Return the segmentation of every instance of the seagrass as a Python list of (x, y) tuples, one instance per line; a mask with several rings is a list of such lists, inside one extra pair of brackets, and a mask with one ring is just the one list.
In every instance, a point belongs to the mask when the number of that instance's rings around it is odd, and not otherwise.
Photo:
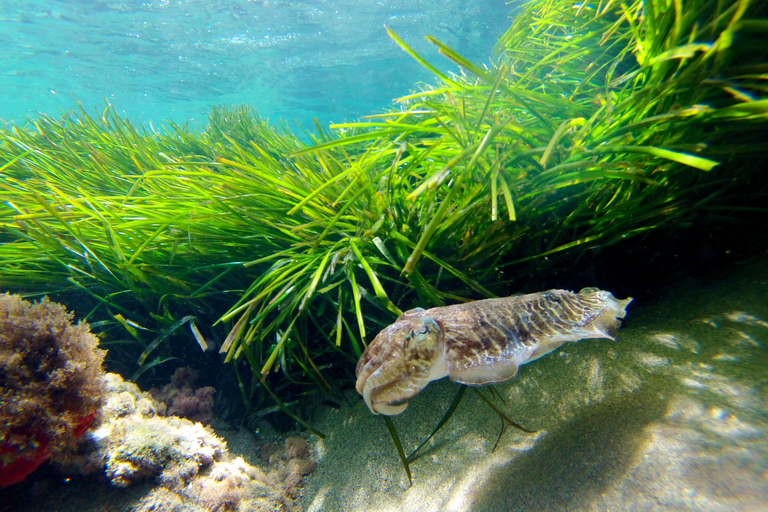
[(439, 53), (459, 66), (456, 74), (443, 74), (388, 28), (392, 40), (435, 73), (435, 81), (398, 100), (396, 107), (364, 119), (300, 134), (272, 126), (247, 107), (214, 109), (206, 127), (166, 124), (158, 129), (121, 119), (110, 105), (98, 116), (81, 110), (57, 119), (44, 116), (0, 130), (0, 278), (3, 288), (33, 294), (53, 294), (89, 305), (87, 318), (103, 329), (110, 355), (132, 368), (165, 361), (173, 349), (153, 346), (152, 341), (191, 314), (204, 335), (219, 332), (225, 360), (246, 369), (243, 399), (249, 403), (262, 380), (284, 397), (306, 387), (327, 389), (350, 377), (350, 369), (378, 330), (411, 306), (429, 307), (508, 294), (516, 276), (534, 262), (575, 256), (662, 228), (681, 228), (714, 212), (733, 221), (756, 223), (765, 214), (764, 137), (768, 116), (765, 6), (753, 1), (661, 1), (583, 4), (563, 1), (533, 0), (516, 12), (491, 64), (473, 64), (434, 38), (429, 38)]

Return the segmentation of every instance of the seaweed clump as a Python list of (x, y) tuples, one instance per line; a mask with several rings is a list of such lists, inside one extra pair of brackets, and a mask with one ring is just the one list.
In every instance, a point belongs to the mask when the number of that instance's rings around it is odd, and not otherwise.
[(21, 481), (45, 461), (65, 459), (77, 440), (90, 426), (99, 408), (105, 391), (102, 366), (105, 351), (98, 349), (98, 341), (84, 322), (72, 326), (72, 315), (61, 304), (50, 302), (46, 297), (34, 305), (16, 295), (0, 294), (0, 486), (4, 487)]
[(208, 386), (197, 388), (192, 387), (199, 376), (199, 372), (190, 367), (181, 367), (176, 370), (171, 378), (171, 382), (161, 388), (151, 387), (150, 392), (159, 405), (158, 414), (162, 416), (177, 416), (205, 424), (211, 424), (215, 388)]

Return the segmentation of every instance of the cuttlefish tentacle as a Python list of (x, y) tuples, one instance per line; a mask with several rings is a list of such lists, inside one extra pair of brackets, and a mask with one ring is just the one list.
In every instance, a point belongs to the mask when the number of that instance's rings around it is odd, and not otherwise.
[(633, 299), (617, 300), (609, 292), (588, 288), (577, 293), (555, 290), (526, 295), (484, 300), (426, 310), (419, 308), (408, 311), (379, 333), (362, 355), (356, 369), (357, 381), (356, 388), (373, 414), (397, 415), (407, 408), (405, 401), (413, 397), (430, 382), (448, 376), (454, 381), (469, 385), (493, 384), (512, 378), (520, 365), (538, 358), (567, 342), (588, 338), (614, 338), (626, 307)]

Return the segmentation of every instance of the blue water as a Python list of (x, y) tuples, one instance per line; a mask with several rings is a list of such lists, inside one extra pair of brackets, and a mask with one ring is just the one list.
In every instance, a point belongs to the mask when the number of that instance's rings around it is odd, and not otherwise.
[(391, 105), (393, 99), (415, 89), (419, 81), (433, 82), (433, 77), (389, 39), (382, 25), (388, 25), (422, 55), (443, 70), (456, 70), (423, 36), (432, 35), (476, 62), (488, 62), (497, 38), (508, 28), (510, 7), (504, 0), (310, 0), (299, 1), (199, 0), (0, 0), (0, 120), (19, 124), (41, 112), (56, 116), (75, 107), (79, 100), (88, 112), (103, 109), (106, 101), (131, 120), (157, 123), (167, 119), (182, 122), (204, 123), (213, 104), (250, 104), (269, 119), (297, 120), (308, 128), (315, 116), (322, 124), (356, 118)]

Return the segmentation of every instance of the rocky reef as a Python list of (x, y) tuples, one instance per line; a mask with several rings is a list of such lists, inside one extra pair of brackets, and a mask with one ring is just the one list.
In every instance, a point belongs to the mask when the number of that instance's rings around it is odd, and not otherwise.
[(141, 501), (135, 510), (139, 512), (192, 510), (210, 512), (230, 511), (251, 512), (274, 510), (295, 511), (297, 507), (294, 502), (305, 475), (314, 470), (315, 466), (309, 443), (303, 438), (297, 436), (286, 438), (284, 447), (269, 445), (266, 471), (230, 454), (225, 441), (214, 434), (211, 428), (183, 418), (159, 415), (157, 410), (164, 410), (165, 405), (155, 401), (149, 393), (143, 392), (133, 383), (124, 381), (118, 374), (106, 374), (107, 399), (95, 426), (81, 441), (79, 452), (70, 459), (67, 470), (84, 475), (102, 471), (114, 486), (125, 487), (148, 480), (157, 484)]
[[(185, 511), (222, 512), (297, 511), (296, 501), (304, 476), (316, 469), (311, 447), (305, 437), (289, 436), (282, 444), (266, 444), (262, 451), (263, 470), (231, 454), (225, 441), (208, 426), (179, 416), (210, 422), (214, 388), (192, 388), (196, 374), (188, 368), (179, 369), (166, 387), (152, 390), (159, 400), (116, 374), (102, 372), (105, 351), (98, 349), (98, 339), (90, 333), (87, 324), (72, 325), (72, 315), (62, 306), (44, 299), (34, 305), (14, 295), (0, 295), (0, 464), (0, 486), (5, 487), (21, 482), (44, 462), (50, 460), (54, 468), (66, 475), (92, 475), (106, 487), (126, 488), (138, 483), (150, 483), (131, 509), (136, 512)], [(9, 510), (21, 510), (27, 503), (12, 500)], [(10, 489), (3, 498), (24, 494)], [(93, 510), (103, 510), (103, 503), (93, 503)], [(4, 498), (0, 503), (2, 511), (7, 506)]]

